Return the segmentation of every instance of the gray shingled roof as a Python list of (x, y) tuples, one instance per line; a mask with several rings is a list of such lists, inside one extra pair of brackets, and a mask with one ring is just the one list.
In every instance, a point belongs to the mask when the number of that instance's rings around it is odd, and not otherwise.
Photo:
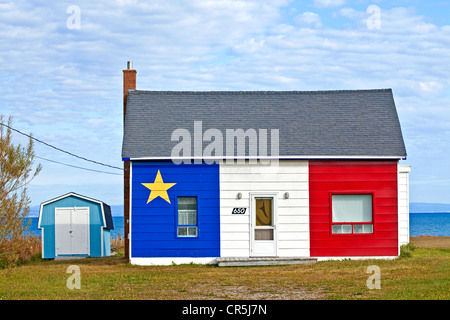
[[(128, 94), (122, 154), (123, 158), (170, 158), (172, 149), (179, 142), (170, 140), (174, 129), (183, 128), (189, 130), (194, 137), (194, 121), (202, 121), (203, 132), (208, 129), (213, 128), (220, 130), (225, 140), (226, 129), (269, 129), (279, 129), (279, 148), (280, 158), (295, 157), (311, 158), (316, 157), (406, 157), (406, 151), (391, 89), (371, 90), (319, 91), (249, 91), (183, 92), (130, 90)], [(211, 142), (204, 142), (204, 147)], [(192, 141), (192, 156), (194, 154)]]

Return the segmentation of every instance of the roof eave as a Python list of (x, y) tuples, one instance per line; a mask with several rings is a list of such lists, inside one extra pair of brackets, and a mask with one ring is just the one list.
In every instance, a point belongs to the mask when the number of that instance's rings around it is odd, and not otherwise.
[(262, 157), (193, 157), (156, 157), (150, 156), (138, 157), (122, 158), (122, 161), (146, 161), (144, 160), (153, 161), (174, 161), (174, 162), (201, 160), (212, 161), (219, 160), (339, 160), (343, 159), (364, 160), (368, 160), (372, 159), (377, 160), (388, 160), (386, 159), (397, 160), (406, 159), (406, 155), (384, 155), (380, 156), (370, 155), (347, 155), (343, 156), (329, 155), (295, 155), (293, 156)]

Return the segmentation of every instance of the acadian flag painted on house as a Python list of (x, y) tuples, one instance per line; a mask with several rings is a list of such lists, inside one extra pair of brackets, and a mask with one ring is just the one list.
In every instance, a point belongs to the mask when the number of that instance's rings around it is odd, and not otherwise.
[(132, 162), (132, 206), (133, 214), (131, 220), (132, 237), (131, 242), (131, 255), (135, 257), (215, 257), (220, 256), (220, 227), (219, 204), (219, 165), (176, 165), (171, 162)]

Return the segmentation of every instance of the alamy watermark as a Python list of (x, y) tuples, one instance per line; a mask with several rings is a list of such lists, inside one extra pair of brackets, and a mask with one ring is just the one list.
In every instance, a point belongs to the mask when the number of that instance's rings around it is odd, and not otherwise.
[(66, 13), (70, 15), (68, 17), (66, 20), (66, 27), (71, 30), (77, 29), (81, 29), (81, 10), (79, 6), (75, 5), (71, 5), (67, 7), (66, 12)]
[[(188, 164), (192, 163), (199, 164), (204, 162), (208, 164), (219, 163), (244, 163), (247, 161), (251, 164), (260, 163), (264, 165), (277, 165), (279, 158), (279, 129), (259, 129), (250, 128), (244, 131), (244, 129), (225, 129), (224, 132), (215, 128), (210, 128), (203, 132), (203, 121), (194, 121), (194, 129), (193, 134), (188, 130), (183, 128), (179, 128), (173, 131), (171, 135), (171, 141), (178, 142), (172, 149), (171, 154), (172, 160), (175, 164), (179, 164), (183, 163)], [(268, 151), (270, 143), (270, 153)]]
[(375, 265), (370, 265), (372, 266), (367, 267), (366, 273), (371, 273), (372, 275), (368, 277), (367, 281), (366, 282), (367, 288), (372, 290), (373, 289), (381, 289), (381, 271), (379, 267)]
[(381, 29), (381, 8), (376, 5), (371, 5), (367, 8), (366, 12), (372, 15), (366, 20), (366, 22), (367, 28), (370, 30)]
[(76, 289), (81, 289), (81, 271), (79, 266), (75, 265), (71, 265), (67, 268), (66, 272), (71, 274), (68, 278), (66, 282), (66, 284), (67, 288), (71, 290)]

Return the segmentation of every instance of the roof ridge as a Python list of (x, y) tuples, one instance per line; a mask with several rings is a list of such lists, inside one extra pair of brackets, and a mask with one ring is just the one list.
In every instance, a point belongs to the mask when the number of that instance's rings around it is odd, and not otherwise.
[(200, 91), (170, 90), (130, 90), (129, 93), (138, 94), (324, 94), (331, 93), (329, 94), (342, 93), (369, 92), (387, 92), (393, 90), (390, 88), (380, 88), (378, 89), (353, 89), (331, 90), (308, 90), (304, 91), (296, 90), (247, 90), (249, 91), (243, 90), (236, 91), (228, 90), (206, 91), (208, 90), (203, 91), (199, 90)]

